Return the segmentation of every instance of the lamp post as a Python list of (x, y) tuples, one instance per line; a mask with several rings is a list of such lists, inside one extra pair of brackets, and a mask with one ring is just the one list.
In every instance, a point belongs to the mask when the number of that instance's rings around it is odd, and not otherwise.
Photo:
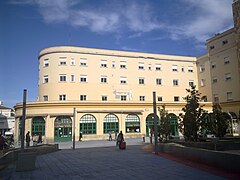
[(158, 152), (158, 143), (157, 128), (157, 117), (156, 102), (156, 92), (153, 92), (153, 105), (154, 119), (154, 130), (155, 144), (155, 153), (157, 156)]
[(76, 114), (76, 108), (74, 108), (73, 111), (73, 149), (75, 149), (75, 128)]
[(25, 135), (24, 137), (25, 133), (25, 126), (26, 112), (26, 101), (27, 91), (28, 90), (24, 89), (23, 96), (23, 106), (22, 113), (22, 117), (21, 122), (22, 120), (22, 125), (21, 129), (22, 127), (21, 140), (21, 150), (24, 150), (24, 139)]

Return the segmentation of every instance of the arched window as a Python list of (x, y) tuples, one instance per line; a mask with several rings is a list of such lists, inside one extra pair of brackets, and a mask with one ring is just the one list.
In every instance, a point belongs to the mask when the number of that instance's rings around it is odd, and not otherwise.
[(135, 114), (129, 114), (126, 119), (125, 121), (126, 133), (131, 133), (140, 132), (140, 118)]
[(78, 133), (82, 132), (82, 134), (96, 134), (96, 119), (93, 115), (89, 114), (85, 114), (87, 115), (82, 116), (80, 120), (80, 132)]
[(57, 141), (71, 141), (72, 139), (72, 121), (70, 116), (57, 116), (54, 123), (54, 127), (55, 131), (54, 135), (54, 139), (55, 143)]
[(38, 136), (39, 134), (43, 134), (41, 135), (45, 136), (45, 122), (43, 117), (39, 116), (37, 117), (33, 117), (32, 122), (32, 135), (34, 136)]
[(110, 114), (106, 115), (103, 121), (104, 129), (104, 133), (108, 133), (109, 131), (114, 132), (119, 132), (119, 122), (118, 117), (114, 114)]
[[(146, 136), (152, 135), (151, 134), (151, 130), (153, 133), (154, 127), (154, 114), (152, 113), (150, 114), (146, 117)], [(160, 121), (158, 115), (157, 118), (157, 123), (158, 133), (160, 129)]]
[(169, 122), (170, 120), (171, 131), (171, 135), (174, 136), (178, 136), (179, 135), (178, 128), (178, 119), (176, 115), (172, 113), (171, 113), (167, 115)]

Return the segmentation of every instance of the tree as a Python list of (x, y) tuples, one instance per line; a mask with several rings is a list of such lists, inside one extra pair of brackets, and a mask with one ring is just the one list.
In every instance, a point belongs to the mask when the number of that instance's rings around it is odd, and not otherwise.
[(185, 138), (185, 140), (190, 141), (198, 141), (199, 133), (200, 133), (200, 129), (203, 119), (204, 121), (204, 117), (203, 115), (207, 112), (201, 108), (203, 107), (199, 104), (200, 98), (200, 93), (196, 90), (196, 86), (191, 86), (191, 89), (187, 89), (185, 90), (189, 93), (184, 99), (187, 103), (183, 109), (182, 110), (186, 113), (184, 114), (180, 114), (180, 127), (179, 127), (183, 134)]
[(213, 134), (218, 137), (223, 137), (227, 132), (228, 126), (229, 128), (229, 123), (227, 119), (225, 117), (221, 107), (220, 104), (216, 103), (218, 104), (214, 104), (212, 108), (213, 111), (211, 120), (213, 125), (212, 125), (211, 129), (210, 129)]
[(168, 118), (168, 114), (167, 109), (166, 111), (164, 104), (161, 109), (160, 107), (158, 108), (160, 115), (160, 141), (167, 140), (168, 140), (171, 133), (171, 127), (170, 122)]

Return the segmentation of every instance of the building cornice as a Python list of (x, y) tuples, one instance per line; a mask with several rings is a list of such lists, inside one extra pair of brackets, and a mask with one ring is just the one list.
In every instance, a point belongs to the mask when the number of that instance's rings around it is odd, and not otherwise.
[(136, 58), (152, 60), (157, 60), (172, 61), (191, 62), (196, 62), (196, 57), (184, 56), (171, 55), (157, 54), (150, 53), (134, 52), (124, 51), (110, 50), (102, 49), (86, 48), (70, 46), (58, 46), (56, 47), (52, 47), (46, 48), (41, 51), (40, 52), (38, 58), (39, 59), (43, 56), (50, 54), (59, 53), (67, 53), (86, 54), (94, 55), (107, 56), (121, 57), (130, 58)]

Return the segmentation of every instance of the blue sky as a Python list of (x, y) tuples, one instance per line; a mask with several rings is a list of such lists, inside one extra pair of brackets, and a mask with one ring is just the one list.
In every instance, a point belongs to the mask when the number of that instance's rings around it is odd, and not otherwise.
[(40, 50), (49, 46), (68, 45), (119, 50), (135, 51), (165, 54), (195, 56), (199, 56), (206, 53), (205, 44), (206, 39), (210, 38), (215, 34), (226, 30), (233, 27), (231, 0), (0, 0), (0, 73), (0, 101), (3, 101), (5, 107), (12, 107), (18, 102), (22, 101), (23, 88), (28, 90), (27, 101), (36, 101), (38, 93), (38, 54)]

